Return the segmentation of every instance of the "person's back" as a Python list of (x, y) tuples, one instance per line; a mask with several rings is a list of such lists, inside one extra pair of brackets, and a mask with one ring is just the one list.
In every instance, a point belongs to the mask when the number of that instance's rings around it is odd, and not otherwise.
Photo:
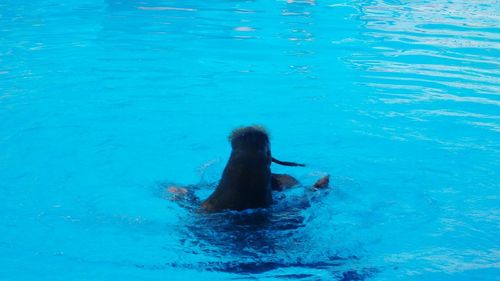
[(207, 211), (217, 211), (226, 209), (237, 210), (242, 210), (252, 208), (264, 208), (269, 206), (272, 202), (271, 173), (270, 167), (272, 159), (269, 143), (269, 138), (265, 130), (259, 127), (246, 127), (235, 130), (231, 135), (230, 139), (232, 147), (231, 155), (222, 175), (222, 177), (216, 189), (209, 198), (201, 204)]

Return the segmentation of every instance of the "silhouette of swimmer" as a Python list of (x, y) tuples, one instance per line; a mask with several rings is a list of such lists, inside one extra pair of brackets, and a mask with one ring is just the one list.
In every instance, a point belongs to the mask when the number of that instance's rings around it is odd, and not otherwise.
[[(282, 165), (289, 166), (306, 166), (303, 164), (281, 161), (272, 157), (268, 133), (262, 127), (256, 126), (240, 127), (234, 130), (228, 138), (231, 143), (232, 149), (230, 157), (223, 172), (222, 177), (215, 190), (206, 200), (201, 203), (203, 209), (210, 212), (215, 212), (225, 210), (235, 210), (239, 211), (247, 209), (260, 208), (265, 208), (270, 206), (272, 202), (272, 190), (280, 191), (298, 184), (298, 181), (290, 175), (282, 174), (272, 174), (270, 167), (272, 162)], [(313, 190), (327, 187), (329, 183), (329, 176), (325, 176), (317, 181), (313, 186)], [(188, 193), (188, 189), (171, 186), (168, 191), (176, 196), (182, 196)]]

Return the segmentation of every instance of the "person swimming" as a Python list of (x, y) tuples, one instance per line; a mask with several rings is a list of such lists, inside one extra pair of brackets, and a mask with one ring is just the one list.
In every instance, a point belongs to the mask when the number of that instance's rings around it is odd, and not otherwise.
[[(270, 145), (269, 136), (266, 130), (260, 126), (246, 126), (235, 129), (230, 135), (229, 139), (232, 149), (229, 159), (225, 167), (220, 180), (214, 192), (205, 200), (201, 203), (201, 207), (208, 212), (216, 212), (224, 210), (234, 210), (239, 211), (248, 209), (269, 207), (272, 203), (272, 191), (280, 191), (298, 184), (297, 180), (291, 176), (286, 174), (272, 174), (270, 167), (272, 162), (280, 165), (291, 166), (306, 166), (303, 164), (292, 162), (280, 161), (272, 156)], [(325, 188), (329, 183), (329, 177), (328, 175), (318, 180), (313, 186), (313, 189)], [(187, 189), (175, 187), (170, 187), (168, 191), (174, 194), (180, 195), (189, 193)]]

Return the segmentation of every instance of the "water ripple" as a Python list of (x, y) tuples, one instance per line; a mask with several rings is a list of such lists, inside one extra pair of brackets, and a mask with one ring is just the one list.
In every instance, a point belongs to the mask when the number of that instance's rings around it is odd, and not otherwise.
[[(500, 18), (498, 1), (433, 0), (415, 1), (387, 0), (281, 0), (277, 1), (119, 0), (41, 0), (33, 1), (1, 0), (0, 5), (0, 197), (0, 262), (5, 265), (1, 275), (14, 280), (53, 276), (66, 280), (81, 279), (98, 280), (119, 271), (121, 277), (139, 279), (250, 279), (359, 280), (375, 278), (382, 280), (486, 280), (498, 277), (498, 197), (500, 161)], [(162, 190), (151, 195), (147, 187), (150, 182), (215, 183), (201, 191), (199, 198), (206, 198), (221, 175), (229, 147), (224, 136), (236, 125), (261, 122), (273, 132), (273, 150), (288, 158), (305, 161), (308, 168), (289, 171), (307, 186), (322, 170), (331, 173), (333, 189), (318, 196), (307, 195), (304, 186), (275, 196), (277, 203), (271, 209), (251, 214), (229, 213), (199, 216), (166, 199)]]

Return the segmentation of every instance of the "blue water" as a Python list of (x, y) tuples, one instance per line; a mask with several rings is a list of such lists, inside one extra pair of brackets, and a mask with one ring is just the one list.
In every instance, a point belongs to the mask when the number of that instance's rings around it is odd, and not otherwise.
[[(370, 1), (287, 1), (35, 0), (31, 1), (1, 0), (0, 13), (0, 281), (11, 280), (349, 280), (500, 280), (500, 202), (500, 5), (498, 1), (435, 0), (421, 1), (374, 0)], [(173, 201), (164, 188), (170, 184), (190, 186), (202, 200), (208, 196), (219, 178), (230, 151), (227, 136), (234, 127), (261, 123), (271, 132), (273, 154), (280, 159), (308, 163), (306, 168), (271, 167), (273, 171), (287, 173), (299, 178), (302, 186), (274, 195), (276, 202), (271, 209), (240, 213), (200, 214), (180, 202)], [(324, 174), (331, 174), (331, 189), (311, 193), (307, 187)]]

